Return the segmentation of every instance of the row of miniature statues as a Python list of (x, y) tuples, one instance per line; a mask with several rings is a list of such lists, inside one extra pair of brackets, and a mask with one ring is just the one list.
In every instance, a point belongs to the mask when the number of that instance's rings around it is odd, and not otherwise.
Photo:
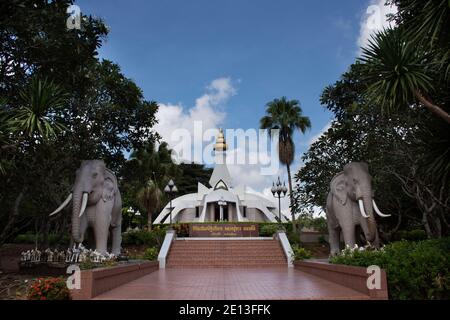
[(55, 262), (76, 263), (80, 263), (89, 260), (96, 263), (102, 263), (106, 261), (109, 261), (115, 258), (115, 254), (108, 254), (110, 253), (102, 254), (95, 250), (87, 249), (80, 244), (80, 245), (69, 248), (66, 251), (62, 250), (60, 251), (56, 249), (52, 251), (49, 247), (43, 251), (36, 249), (25, 251), (21, 253), (21, 262)]

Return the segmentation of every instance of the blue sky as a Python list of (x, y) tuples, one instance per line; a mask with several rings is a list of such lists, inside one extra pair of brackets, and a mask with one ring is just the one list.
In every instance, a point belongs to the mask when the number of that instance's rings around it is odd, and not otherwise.
[[(84, 0), (76, 2), (83, 14), (90, 14), (104, 19), (111, 31), (100, 51), (100, 56), (118, 63), (126, 76), (134, 80), (143, 91), (147, 99), (156, 101), (162, 105), (161, 119), (181, 119), (172, 123), (163, 121), (162, 131), (170, 129), (180, 121), (189, 122), (194, 118), (193, 109), (208, 118), (210, 126), (222, 126), (226, 128), (257, 128), (268, 101), (283, 96), (300, 100), (304, 113), (311, 118), (312, 130), (305, 135), (296, 134), (297, 158), (294, 167), (298, 168), (300, 155), (331, 120), (333, 116), (320, 105), (319, 98), (322, 91), (327, 85), (334, 83), (355, 59), (363, 31), (360, 23), (365, 19), (367, 6), (381, 2), (374, 0), (325, 0), (319, 1), (279, 0), (185, 0), (153, 1)], [(259, 192), (273, 177), (252, 181), (252, 177), (245, 177), (247, 183)], [(207, 100), (205, 109), (197, 110), (202, 99)]]

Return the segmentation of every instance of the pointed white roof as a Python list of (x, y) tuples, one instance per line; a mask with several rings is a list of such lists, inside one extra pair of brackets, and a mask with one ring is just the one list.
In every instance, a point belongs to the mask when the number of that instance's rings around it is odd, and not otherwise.
[(209, 181), (210, 186), (213, 188), (222, 180), (226, 185), (229, 189), (232, 185), (232, 179), (229, 172), (227, 167), (226, 164), (216, 164), (214, 168), (213, 172)]
[(232, 187), (232, 179), (226, 164), (226, 154), (227, 146), (222, 129), (220, 129), (219, 132), (214, 149), (215, 155), (215, 166), (213, 172), (209, 181), (210, 186), (213, 188), (222, 180), (228, 188)]

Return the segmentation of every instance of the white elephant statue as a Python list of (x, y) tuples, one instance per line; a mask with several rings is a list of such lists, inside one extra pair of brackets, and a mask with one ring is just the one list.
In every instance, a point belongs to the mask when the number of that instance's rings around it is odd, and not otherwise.
[(75, 243), (79, 244), (83, 242), (88, 229), (93, 231), (95, 242), (95, 249), (102, 254), (107, 254), (107, 247), (108, 235), (111, 233), (112, 242), (111, 251), (114, 255), (119, 255), (121, 250), (121, 234), (122, 214), (121, 212), (122, 202), (116, 178), (112, 171), (106, 168), (105, 163), (101, 160), (87, 160), (82, 162), (81, 167), (77, 170), (75, 182), (72, 189), (72, 192), (62, 204), (50, 216), (60, 212), (72, 200), (72, 238)]
[(351, 162), (344, 167), (343, 171), (335, 175), (330, 184), (330, 190), (327, 197), (326, 204), (326, 212), (329, 236), (331, 255), (339, 254), (340, 250), (340, 233), (342, 233), (345, 245), (352, 248), (356, 245), (355, 236), (355, 227), (359, 225), (362, 228), (366, 241), (375, 247), (379, 247), (379, 239), (374, 212), (383, 217), (389, 217), (379, 211), (374, 198), (374, 192), (372, 188), (372, 178), (369, 172), (367, 163), (361, 162)]

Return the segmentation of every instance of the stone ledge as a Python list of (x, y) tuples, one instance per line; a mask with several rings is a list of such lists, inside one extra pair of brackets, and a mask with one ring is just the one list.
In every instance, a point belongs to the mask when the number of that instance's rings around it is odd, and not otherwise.
[(370, 275), (366, 271), (366, 267), (361, 267), (333, 264), (325, 262), (301, 261), (294, 262), (294, 267), (299, 270), (319, 277), (324, 279), (350, 288), (367, 295), (374, 300), (387, 300), (388, 298), (387, 279), (385, 270), (381, 269), (381, 289), (373, 289), (371, 290), (367, 288), (367, 279)]
[(81, 270), (81, 289), (76, 289), (70, 290), (71, 294), (73, 300), (88, 300), (93, 298), (98, 295), (141, 277), (158, 269), (158, 261), (147, 261), (149, 262), (144, 262), (105, 268), (100, 268), (88, 270)]

